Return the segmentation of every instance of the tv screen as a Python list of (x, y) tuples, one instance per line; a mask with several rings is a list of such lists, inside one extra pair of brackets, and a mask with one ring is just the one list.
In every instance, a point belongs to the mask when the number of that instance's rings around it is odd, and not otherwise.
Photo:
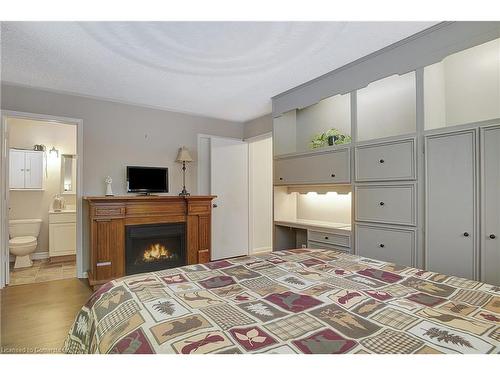
[(168, 168), (154, 167), (127, 166), (127, 178), (128, 192), (147, 193), (164, 193), (168, 192)]

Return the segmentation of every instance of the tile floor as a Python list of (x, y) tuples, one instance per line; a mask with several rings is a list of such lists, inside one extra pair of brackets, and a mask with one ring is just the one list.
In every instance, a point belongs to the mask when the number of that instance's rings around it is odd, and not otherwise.
[(16, 269), (13, 268), (13, 263), (11, 264), (10, 279), (9, 285), (19, 285), (44, 282), (72, 278), (76, 278), (76, 265), (75, 261), (55, 263), (49, 263), (47, 259), (42, 260), (33, 260), (33, 266), (28, 268)]

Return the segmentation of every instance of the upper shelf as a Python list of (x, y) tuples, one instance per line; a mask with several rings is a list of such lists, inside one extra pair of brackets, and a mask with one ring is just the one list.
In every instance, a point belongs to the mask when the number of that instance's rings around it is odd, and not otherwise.
[(426, 130), (493, 119), (500, 117), (500, 39), (497, 39), (451, 55), (437, 63), (424, 68), (424, 91), (425, 125)]
[(316, 150), (335, 145), (350, 143), (351, 123), (351, 117), (350, 94), (344, 94), (325, 99), (311, 106), (287, 112), (280, 116), (274, 119), (274, 156), (290, 154), (301, 153)]

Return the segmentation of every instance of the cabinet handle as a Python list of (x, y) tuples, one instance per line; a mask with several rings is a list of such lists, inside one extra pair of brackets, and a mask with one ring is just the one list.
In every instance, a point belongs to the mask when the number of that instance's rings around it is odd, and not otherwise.
[(330, 238), (327, 236), (325, 236), (324, 239), (327, 240)]
[(379, 244), (379, 245), (380, 248), (384, 248), (386, 246), (383, 244)]
[(379, 204), (380, 206), (384, 206), (385, 204), (382, 200)]
[(335, 174), (331, 174), (331, 176), (333, 179), (336, 175)]
[(218, 206), (218, 205), (214, 203), (212, 206), (213, 208), (217, 208)]
[(111, 222), (111, 219), (95, 219), (96, 222)]
[(385, 163), (385, 160), (384, 159), (380, 159), (379, 162), (381, 164)]
[(468, 232), (464, 232), (463, 236), (464, 234), (464, 237), (469, 237), (469, 233)]
[(281, 177), (278, 179), (282, 181), (284, 179)]
[(491, 239), (495, 239), (496, 237), (496, 235), (494, 234), (490, 234), (489, 237)]

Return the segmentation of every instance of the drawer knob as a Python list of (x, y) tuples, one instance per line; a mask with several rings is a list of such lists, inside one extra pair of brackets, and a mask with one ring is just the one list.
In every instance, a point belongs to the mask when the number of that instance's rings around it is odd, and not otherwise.
[(379, 204), (380, 206), (384, 206), (385, 204), (382, 200)]
[(379, 244), (379, 245), (380, 248), (384, 248), (386, 246), (383, 244)]
[(282, 176), (281, 178), (280, 176), (279, 180), (283, 180)]
[(380, 159), (379, 162), (381, 164), (385, 163), (385, 160), (384, 159)]
[(464, 237), (469, 237), (469, 233), (468, 232), (464, 232), (463, 236), (464, 234)]
[(330, 238), (327, 236), (325, 236), (324, 239), (327, 240)]
[(496, 237), (496, 235), (494, 234), (490, 234), (489, 237), (491, 239), (495, 239)]
[(331, 174), (331, 176), (333, 179), (336, 175), (335, 174)]

